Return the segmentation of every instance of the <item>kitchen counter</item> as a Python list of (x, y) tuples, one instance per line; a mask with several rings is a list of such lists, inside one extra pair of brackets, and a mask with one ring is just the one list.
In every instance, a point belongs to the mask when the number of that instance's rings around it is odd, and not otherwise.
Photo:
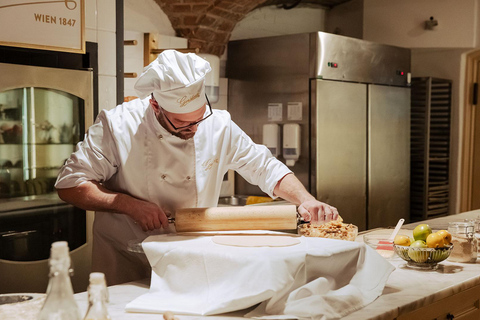
[[(405, 266), (405, 261), (396, 257), (388, 260), (397, 268), (390, 276), (384, 289), (383, 294), (372, 303), (341, 319), (352, 320), (373, 319), (377, 320), (390, 319), (416, 319), (415, 311), (421, 313), (418, 318), (431, 319), (450, 313), (468, 311), (467, 317), (460, 319), (480, 319), (479, 303), (480, 295), (480, 263), (472, 264), (444, 261), (440, 263), (437, 270), (414, 270)], [(110, 300), (109, 311), (112, 318), (117, 320), (130, 319), (163, 319), (160, 314), (125, 313), (124, 309), (125, 305), (137, 297), (147, 292), (149, 288), (149, 281), (123, 284), (109, 287)], [(447, 229), (448, 221), (457, 221), (476, 218), (480, 216), (480, 210), (476, 210), (457, 215), (439, 218), (426, 221), (433, 229)], [(197, 316), (177, 316), (180, 320), (195, 319), (240, 319), (249, 309), (232, 313), (216, 316), (201, 317)], [(75, 295), (82, 313), (85, 313), (87, 306), (87, 296), (84, 292)], [(357, 237), (357, 241), (361, 241), (364, 234), (370, 232), (382, 232), (389, 233), (393, 230), (379, 230), (364, 231)], [(419, 222), (405, 225), (401, 230), (412, 230)], [(458, 302), (452, 303), (452, 298), (456, 298)]]

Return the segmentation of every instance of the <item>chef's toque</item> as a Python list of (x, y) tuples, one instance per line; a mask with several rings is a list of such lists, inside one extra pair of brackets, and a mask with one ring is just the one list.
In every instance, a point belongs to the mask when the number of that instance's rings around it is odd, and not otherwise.
[(134, 88), (141, 99), (145, 98), (152, 93), (155, 99), (162, 108), (173, 113), (188, 113), (199, 109), (206, 103), (205, 92), (205, 76), (211, 69), (209, 62), (192, 53), (185, 54), (174, 50), (165, 50), (151, 63), (145, 67), (143, 72), (135, 84)]

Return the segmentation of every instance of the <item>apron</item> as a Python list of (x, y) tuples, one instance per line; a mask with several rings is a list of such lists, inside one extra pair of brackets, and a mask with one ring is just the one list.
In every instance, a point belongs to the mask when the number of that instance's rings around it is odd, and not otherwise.
[[(123, 104), (109, 111), (102, 110), (96, 121), (65, 165), (61, 170), (56, 184), (56, 188), (66, 188), (75, 186), (89, 180), (101, 181), (107, 189), (128, 194), (134, 197), (154, 203), (173, 216), (176, 209), (190, 207), (216, 207), (223, 178), (229, 169), (236, 170), (248, 181), (258, 186), (273, 198), (273, 190), (278, 180), (291, 171), (279, 161), (273, 157), (265, 146), (255, 144), (241, 129), (232, 122), (228, 112), (214, 109), (214, 114), (199, 125), (196, 134), (192, 139), (184, 140), (173, 135), (160, 125), (147, 99), (142, 100), (138, 99)], [(144, 254), (135, 253), (128, 251), (128, 241), (140, 242), (150, 235), (164, 233), (163, 229), (145, 233), (128, 215), (105, 212), (96, 212), (93, 228), (92, 270), (105, 273), (108, 285), (112, 285), (150, 277), (151, 268)]]

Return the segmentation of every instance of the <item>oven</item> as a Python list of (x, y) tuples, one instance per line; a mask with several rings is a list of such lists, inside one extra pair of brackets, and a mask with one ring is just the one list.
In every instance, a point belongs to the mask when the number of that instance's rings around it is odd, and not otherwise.
[(93, 82), (94, 76), (92, 70), (78, 70), (5, 63), (0, 63), (0, 148), (0, 293), (25, 292), (45, 292), (48, 281), (48, 261), (51, 242), (63, 240), (69, 242), (74, 272), (72, 282), (75, 291), (84, 291), (87, 287), (91, 261), (91, 232), (93, 221), (93, 212), (88, 212), (63, 202), (58, 196), (54, 188), (54, 184), (60, 167), (75, 149), (76, 144), (82, 139), (86, 129), (93, 123)]

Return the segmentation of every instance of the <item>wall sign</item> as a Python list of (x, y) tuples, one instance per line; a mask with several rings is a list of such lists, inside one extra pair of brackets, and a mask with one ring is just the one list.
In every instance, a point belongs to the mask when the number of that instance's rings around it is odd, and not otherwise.
[(282, 121), (283, 117), (283, 104), (281, 103), (268, 103), (268, 121)]
[(24, 0), (20, 1), (16, 0), (0, 0), (0, 44), (8, 46), (31, 48), (49, 50), (81, 53), (85, 53), (85, 41), (84, 37), (85, 29), (85, 19), (84, 0)]

